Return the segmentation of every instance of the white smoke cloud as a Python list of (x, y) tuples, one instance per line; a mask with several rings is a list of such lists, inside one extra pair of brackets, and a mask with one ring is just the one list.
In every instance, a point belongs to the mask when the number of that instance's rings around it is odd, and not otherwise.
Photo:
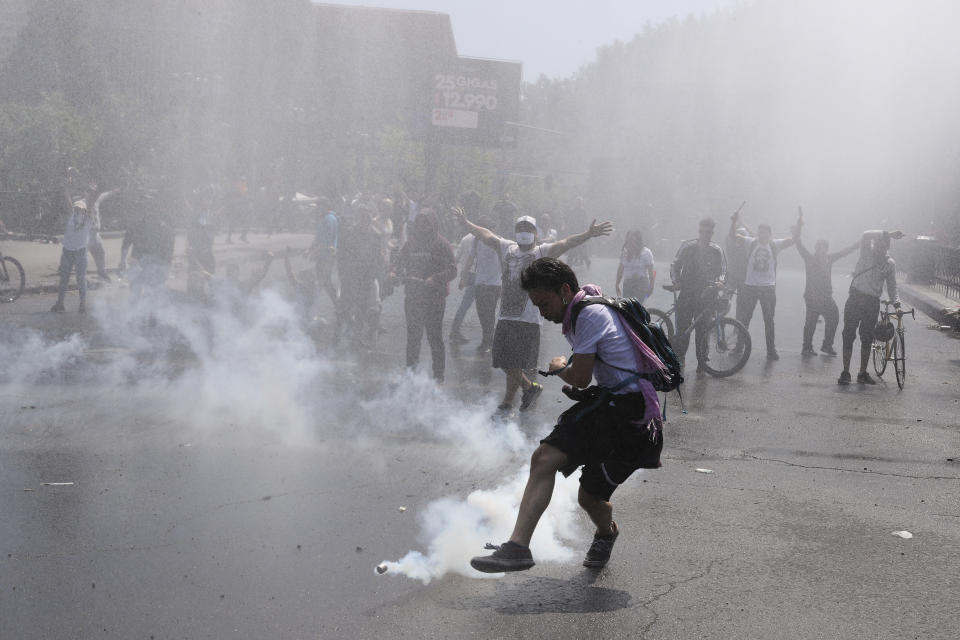
[[(484, 574), (473, 569), (468, 562), (473, 556), (489, 554), (483, 547), (488, 542), (498, 544), (508, 539), (512, 530), (529, 471), (526, 465), (509, 481), (491, 490), (477, 490), (468, 495), (466, 499), (444, 498), (430, 503), (421, 515), (420, 520), (427, 549), (426, 553), (414, 550), (395, 561), (385, 561), (379, 566), (386, 567), (388, 574), (401, 575), (427, 583), (448, 573), (453, 573), (474, 578), (496, 577), (501, 574)], [(560, 562), (569, 560), (574, 553), (564, 542), (578, 539), (574, 515), (577, 509), (578, 480), (573, 476), (566, 478), (558, 475), (552, 499), (539, 523), (531, 541), (535, 562)]]
[[(451, 572), (473, 577), (482, 576), (469, 566), (470, 557), (484, 553), (484, 542), (501, 543), (509, 537), (529, 470), (525, 464), (536, 445), (514, 421), (492, 421), (493, 397), (467, 402), (455, 398), (425, 375), (405, 371), (385, 372), (385, 386), (359, 389), (349, 382), (350, 363), (328, 360), (304, 330), (295, 308), (274, 290), (266, 290), (244, 301), (225, 295), (207, 306), (188, 302), (163, 292), (130, 304), (117, 292), (99, 297), (89, 309), (97, 329), (56, 341), (34, 330), (8, 330), (0, 335), (0, 359), (9, 363), (0, 378), (9, 389), (65, 376), (92, 389), (121, 389), (124, 407), (139, 406), (162, 412), (165, 420), (198, 434), (228, 431), (234, 439), (250, 432), (261, 442), (264, 434), (280, 445), (301, 446), (319, 443), (331, 428), (342, 428), (332, 416), (342, 414), (351, 434), (351, 445), (373, 454), (382, 448), (381, 437), (399, 434), (442, 444), (447, 464), (453, 464), (462, 473), (509, 468), (509, 479), (498, 487), (432, 501), (419, 516), (424, 552), (411, 551), (398, 561), (387, 563), (391, 573), (427, 582)], [(564, 542), (576, 539), (577, 480), (558, 478), (554, 496), (531, 542), (538, 562), (568, 560), (572, 553)]]

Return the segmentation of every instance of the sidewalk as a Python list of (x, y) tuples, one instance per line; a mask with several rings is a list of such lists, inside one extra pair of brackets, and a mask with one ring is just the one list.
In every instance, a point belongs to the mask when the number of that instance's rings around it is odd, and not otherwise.
[[(26, 276), (26, 293), (55, 293), (58, 289), (59, 279), (58, 270), (62, 245), (35, 240), (6, 239), (0, 238), (0, 251), (18, 260), (23, 266)], [(314, 235), (303, 233), (281, 233), (270, 235), (263, 233), (247, 233), (248, 244), (234, 239), (233, 244), (225, 244), (222, 233), (214, 242), (214, 252), (218, 267), (218, 273), (222, 273), (222, 265), (260, 260), (264, 251), (272, 251), (279, 260), (288, 245), (296, 250), (310, 247)], [(114, 232), (102, 235), (106, 258), (106, 266), (109, 274), (114, 277), (119, 261), (123, 234)], [(186, 272), (185, 244), (185, 234), (178, 231), (176, 238), (172, 274), (181, 274)], [(100, 283), (92, 257), (88, 255), (88, 286), (92, 289), (98, 288)], [(71, 277), (70, 290), (76, 289), (76, 281)]]
[(898, 285), (900, 295), (904, 302), (914, 306), (917, 311), (921, 311), (939, 324), (952, 326), (954, 330), (960, 331), (960, 317), (957, 312), (960, 308), (960, 301), (949, 298), (944, 295), (933, 287), (916, 284), (904, 283)]

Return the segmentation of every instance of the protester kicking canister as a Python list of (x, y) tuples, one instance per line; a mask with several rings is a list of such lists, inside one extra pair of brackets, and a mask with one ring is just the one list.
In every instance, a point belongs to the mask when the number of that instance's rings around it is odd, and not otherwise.
[(577, 402), (560, 416), (556, 425), (532, 455), (529, 475), (511, 538), (501, 545), (488, 545), (494, 553), (473, 558), (470, 565), (478, 571), (492, 573), (525, 570), (535, 565), (529, 544), (535, 529), (551, 499), (557, 471), (567, 476), (582, 466), (578, 501), (595, 525), (594, 537), (582, 564), (596, 569), (607, 564), (620, 530), (613, 518), (612, 493), (638, 468), (659, 468), (663, 443), (659, 401), (652, 383), (642, 376), (664, 370), (662, 361), (631, 331), (614, 309), (598, 304), (581, 307), (574, 328), (571, 315), (586, 295), (600, 295), (600, 289), (592, 285), (581, 287), (571, 267), (553, 258), (539, 258), (523, 271), (521, 285), (543, 318), (562, 325), (562, 330), (573, 351), (572, 361), (561, 355), (550, 360), (549, 370), (568, 384), (562, 391)]

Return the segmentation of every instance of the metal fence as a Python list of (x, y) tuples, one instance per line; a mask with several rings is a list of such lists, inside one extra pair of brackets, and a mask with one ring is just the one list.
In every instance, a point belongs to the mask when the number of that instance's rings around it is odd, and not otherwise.
[(955, 300), (960, 300), (960, 250), (925, 239), (919, 238), (910, 243), (909, 254), (907, 262), (908, 282), (932, 286), (944, 295)]

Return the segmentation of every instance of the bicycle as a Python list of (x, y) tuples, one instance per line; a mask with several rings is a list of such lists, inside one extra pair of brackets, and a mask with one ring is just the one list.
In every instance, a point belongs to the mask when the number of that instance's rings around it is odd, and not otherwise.
[(699, 323), (709, 327), (706, 338), (695, 348), (704, 350), (698, 354), (699, 367), (714, 377), (727, 377), (741, 370), (749, 359), (752, 348), (752, 342), (747, 328), (737, 320), (726, 316), (730, 306), (730, 298), (733, 292), (719, 285), (708, 288), (704, 293), (704, 307), (680, 336), (675, 336), (673, 323), (669, 318), (676, 315), (678, 286), (673, 285), (662, 285), (665, 290), (672, 292), (674, 299), (673, 305), (666, 311), (654, 308), (647, 308), (651, 323), (659, 325), (673, 344), (675, 337), (688, 339)]
[(0, 303), (5, 303), (12, 302), (19, 298), (23, 292), (25, 287), (25, 273), (23, 268), (19, 261), (9, 256), (4, 256), (0, 251)]
[[(905, 382), (905, 331), (903, 327), (902, 320), (905, 315), (909, 315), (915, 319), (915, 309), (905, 310), (899, 308), (892, 312), (888, 310), (894, 304), (888, 300), (883, 300), (884, 309), (880, 311), (876, 331), (881, 331), (890, 337), (875, 336), (872, 346), (872, 357), (874, 369), (878, 376), (882, 376), (886, 370), (888, 362), (893, 362), (896, 380), (899, 388), (903, 389)], [(891, 321), (894, 317), (897, 322), (894, 328)], [(891, 329), (883, 329), (882, 325), (889, 325)]]

